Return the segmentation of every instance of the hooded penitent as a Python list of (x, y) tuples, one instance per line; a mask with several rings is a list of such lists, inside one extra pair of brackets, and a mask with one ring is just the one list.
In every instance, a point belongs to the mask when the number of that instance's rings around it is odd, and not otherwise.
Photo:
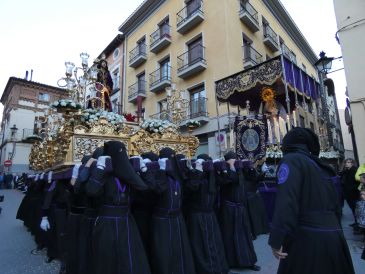
[(104, 148), (102, 145), (101, 147), (97, 147), (94, 151), (92, 155), (92, 158), (97, 159), (101, 156), (105, 155), (104, 154)]
[(176, 157), (176, 152), (172, 149), (168, 147), (164, 147), (166, 148), (161, 149), (159, 153), (159, 158), (161, 159), (166, 158), (169, 160), (170, 164), (170, 167), (168, 164), (166, 167), (166, 173), (170, 176), (179, 181), (182, 183), (183, 181), (184, 175), (183, 177), (182, 172), (179, 166), (178, 161)]
[(141, 157), (144, 159), (148, 159), (152, 161), (153, 162), (158, 161), (158, 157), (159, 158), (157, 154), (153, 152), (149, 152), (141, 154)]
[(300, 128), (298, 127), (291, 130), (284, 136), (283, 140), (282, 149), (284, 153), (290, 152), (292, 148), (303, 146), (305, 146), (309, 152), (313, 155), (318, 157), (320, 152), (320, 145), (318, 137), (311, 129), (305, 128)]
[[(210, 193), (215, 193), (216, 191), (216, 184), (215, 175), (215, 171), (213, 167), (213, 166), (208, 170), (209, 178), (209, 182), (208, 189)], [(212, 159), (209, 155), (205, 154), (201, 154), (197, 156), (197, 159), (203, 159), (205, 161), (211, 161)]]
[(118, 141), (110, 141), (105, 143), (104, 144), (104, 154), (111, 157), (112, 164), (113, 170), (113, 175), (118, 178), (122, 182), (124, 182), (134, 186), (134, 187), (139, 188), (146, 189), (146, 186), (140, 177), (137, 175), (129, 161), (126, 149), (124, 144)]
[(233, 159), (237, 159), (237, 156), (235, 152), (231, 151), (227, 152), (224, 156), (225, 161), (227, 161)]

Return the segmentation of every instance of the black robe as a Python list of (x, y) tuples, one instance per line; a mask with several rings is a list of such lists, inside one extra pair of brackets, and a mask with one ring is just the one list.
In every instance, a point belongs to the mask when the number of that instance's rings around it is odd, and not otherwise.
[(277, 175), (278, 179), (278, 189), (274, 214), (269, 241), (271, 247), (278, 250), (282, 246), (284, 252), (288, 252), (288, 258), (280, 260), (278, 273), (283, 274), (350, 274), (354, 273), (352, 262), (348, 247), (342, 231), (340, 220), (340, 207), (332, 180), (335, 175), (331, 168), (324, 165), (316, 158), (303, 150), (298, 149), (285, 155), (280, 164)]
[(145, 172), (140, 172), (141, 177), (146, 184), (151, 189), (144, 191), (139, 191), (135, 189), (131, 189), (131, 193), (132, 207), (131, 205), (132, 212), (140, 233), (148, 258), (150, 258), (151, 229), (151, 221), (154, 208), (157, 199), (157, 195), (156, 190), (158, 182), (161, 182), (165, 176), (165, 173), (160, 171), (159, 168), (158, 162), (152, 162), (147, 164), (148, 170)]
[(180, 182), (168, 175), (166, 179), (166, 190), (160, 189), (161, 193), (159, 196), (152, 218), (151, 225), (152, 232), (151, 253), (151, 266), (153, 274), (194, 274), (195, 272), (194, 262), (187, 231), (184, 219), (181, 211), (182, 199), (182, 187)]
[(43, 213), (42, 216), (48, 216), (48, 220), (50, 225), (50, 229), (45, 233), (47, 240), (47, 253), (50, 258), (58, 257), (63, 264), (66, 260), (67, 246), (67, 217), (69, 212), (70, 206), (70, 193), (68, 185), (69, 181), (67, 180), (60, 180), (58, 181), (52, 181), (45, 189), (46, 194), (45, 195), (44, 202), (42, 208)]
[(85, 273), (92, 274), (94, 273), (94, 262), (92, 248), (92, 233), (94, 225), (97, 215), (97, 209), (101, 204), (101, 197), (96, 198), (94, 197), (88, 197), (86, 194), (86, 183), (90, 176), (90, 170), (96, 167), (95, 161), (90, 167), (80, 167), (80, 171), (74, 187), (74, 191), (79, 195), (84, 195), (86, 199), (86, 207), (82, 216), (80, 219), (80, 223), (78, 241), (78, 273), (81, 274)]
[(98, 168), (93, 168), (89, 179), (86, 186), (87, 194), (96, 197), (98, 196), (102, 198), (103, 205), (98, 208), (98, 214), (93, 231), (93, 237), (92, 241), (94, 254), (93, 260), (96, 274), (149, 274), (150, 270), (144, 248), (140, 237), (139, 232), (133, 217), (130, 213), (129, 203), (130, 189), (132, 187), (143, 190), (147, 189), (145, 185), (128, 185), (115, 178), (112, 174)]
[[(243, 178), (239, 179), (239, 173), (234, 171), (228, 170), (226, 173), (222, 171), (218, 177), (221, 185), (221, 195), (219, 221), (220, 223), (223, 240), (225, 248), (227, 261), (230, 268), (242, 268), (254, 266), (257, 261), (257, 257), (253, 246), (252, 237), (247, 209), (247, 200), (244, 185), (244, 181), (240, 183)], [(244, 177), (241, 172), (241, 177)]]
[[(81, 257), (89, 252), (87, 251), (84, 244), (80, 244), (80, 237), (88, 235), (87, 230), (85, 231), (82, 226), (83, 221), (84, 217), (84, 213), (87, 206), (87, 197), (85, 192), (80, 191), (81, 186), (80, 185), (88, 179), (88, 175), (85, 179), (84, 165), (80, 167), (79, 175), (74, 185), (71, 189), (71, 206), (70, 213), (67, 220), (67, 247), (66, 270), (67, 274), (86, 273), (81, 271), (80, 272), (80, 267)], [(90, 168), (86, 168), (87, 170)]]
[(216, 183), (215, 180), (213, 182), (209, 182), (209, 171), (199, 172), (201, 171), (195, 171), (189, 173), (189, 174), (184, 193), (186, 205), (186, 214), (187, 226), (190, 238), (191, 246), (194, 257), (196, 269), (196, 272), (200, 274), (226, 274), (229, 270), (225, 255), (225, 252), (222, 237), (218, 221), (215, 213), (215, 209), (217, 201), (217, 194), (216, 187), (213, 189), (216, 191), (211, 191), (209, 187), (209, 183)]
[(251, 231), (254, 237), (255, 237), (261, 234), (267, 234), (269, 231), (269, 227), (267, 215), (265, 207), (264, 202), (258, 189), (258, 185), (260, 180), (264, 178), (263, 174), (260, 174), (252, 167), (244, 169), (245, 182), (245, 186), (247, 198), (247, 206), (250, 223), (251, 227)]

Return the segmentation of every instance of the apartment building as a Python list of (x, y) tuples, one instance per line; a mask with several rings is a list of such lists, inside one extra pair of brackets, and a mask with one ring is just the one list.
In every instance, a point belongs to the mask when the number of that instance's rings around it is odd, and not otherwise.
[(365, 111), (365, 99), (363, 87), (363, 81), (365, 70), (364, 66), (365, 56), (363, 53), (363, 47), (365, 39), (365, 21), (364, 17), (365, 11), (365, 2), (361, 0), (351, 0), (345, 1), (333, 0), (338, 30), (336, 35), (341, 47), (346, 77), (348, 92), (349, 104), (346, 110), (347, 115), (347, 124), (350, 125), (351, 130), (355, 136), (356, 142), (354, 154), (358, 156), (359, 164), (365, 164), (365, 129), (364, 125)]
[[(123, 98), (124, 111), (138, 113), (146, 118), (150, 117), (157, 118), (163, 111), (166, 94), (165, 88), (174, 83), (178, 90), (183, 90), (186, 98), (190, 101), (187, 118), (200, 121), (202, 126), (194, 131), (201, 144), (197, 153), (208, 153), (214, 157), (219, 156), (218, 151), (226, 150), (233, 143), (232, 132), (229, 132), (229, 117), (237, 113), (238, 108), (218, 103), (216, 99), (215, 81), (244, 70), (248, 70), (282, 54), (286, 60), (308, 77), (314, 90), (318, 84), (316, 69), (313, 65), (318, 58), (279, 0), (181, 0), (177, 1), (167, 0), (146, 0), (135, 10), (119, 28), (125, 38), (124, 42), (125, 68), (123, 79), (125, 94)], [(326, 122), (318, 120), (316, 115), (317, 109), (326, 109), (319, 100), (314, 100), (304, 95), (302, 102), (296, 100), (295, 123), (302, 126), (311, 127), (318, 133), (327, 136)], [(224, 134), (217, 135), (218, 130)], [(324, 146), (329, 147), (326, 140)], [(217, 123), (218, 117), (221, 125)]]
[[(1, 137), (0, 172), (11, 172), (20, 174), (23, 172), (29, 172), (29, 156), (32, 145), (28, 138), (38, 135), (37, 129), (38, 117), (44, 115), (44, 110), (53, 102), (60, 99), (69, 97), (65, 89), (39, 83), (26, 79), (22, 79), (14, 77), (10, 77), (0, 100), (4, 107), (1, 125)], [(4, 161), (12, 159), (12, 166), (8, 168), (4, 168)], [(17, 130), (12, 132), (12, 128)]]

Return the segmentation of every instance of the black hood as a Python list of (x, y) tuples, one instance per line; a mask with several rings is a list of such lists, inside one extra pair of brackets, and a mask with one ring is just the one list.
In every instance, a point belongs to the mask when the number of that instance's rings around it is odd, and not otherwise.
[(168, 147), (165, 147), (160, 150), (159, 154), (159, 158), (161, 159), (166, 158), (169, 160), (169, 164), (166, 167), (166, 174), (181, 182), (182, 183), (184, 178), (183, 173), (176, 157), (176, 152), (172, 149)]
[(282, 150), (285, 155), (289, 149), (289, 152), (292, 146), (301, 145), (305, 145), (310, 153), (313, 155), (318, 157), (320, 152), (320, 145), (318, 137), (311, 129), (305, 128), (300, 128), (298, 127), (291, 130), (284, 136), (282, 144)]
[(158, 161), (158, 157), (159, 158), (157, 154), (153, 152), (149, 152), (141, 154), (141, 157), (144, 159), (148, 159), (152, 161), (152, 162), (157, 161)]
[(92, 158), (97, 159), (101, 156), (105, 155), (104, 154), (104, 148), (102, 145), (101, 147), (97, 147), (94, 151), (92, 155)]
[(197, 156), (197, 159), (203, 159), (205, 161), (212, 160), (212, 158), (207, 154), (201, 154)]
[(235, 152), (231, 151), (227, 152), (224, 156), (225, 161), (227, 161), (233, 159), (237, 159), (237, 156)]
[(81, 159), (81, 163), (84, 165), (87, 163), (92, 156), (90, 155), (86, 155), (82, 157), (84, 158)]
[(310, 158), (314, 161), (320, 166), (328, 171), (334, 175), (335, 173), (334, 169), (330, 166), (324, 162), (319, 159), (320, 145), (318, 137), (312, 130), (305, 128), (298, 128), (298, 127), (291, 130), (284, 136), (282, 146), (282, 150), (284, 154), (293, 153), (300, 153), (305, 155)]
[(111, 141), (104, 143), (104, 151), (105, 155), (112, 157), (111, 158), (113, 170), (113, 175), (119, 179), (123, 182), (127, 183), (134, 186), (138, 188), (142, 188), (146, 187), (142, 180), (137, 174), (130, 163), (127, 153), (126, 148), (124, 144), (118, 141)]

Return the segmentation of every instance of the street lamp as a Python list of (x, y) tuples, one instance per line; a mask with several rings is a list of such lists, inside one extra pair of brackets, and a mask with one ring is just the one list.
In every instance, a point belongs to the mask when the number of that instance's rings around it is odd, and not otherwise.
[(325, 52), (323, 51), (321, 51), (319, 55), (320, 57), (320, 59), (314, 64), (319, 71), (324, 73), (327, 74), (330, 69), (331, 71), (332, 65), (332, 61), (336, 58), (331, 57), (327, 57)]
[[(13, 160), (15, 154), (16, 144), (16, 134), (18, 130), (18, 129), (14, 123), (13, 127), (10, 128), (11, 132), (11, 140), (13, 144), (13, 146), (11, 156), (9, 160)], [(10, 172), (10, 167), (9, 170)]]
[(15, 139), (16, 135), (16, 134), (18, 130), (18, 129), (14, 123), (13, 127), (10, 128), (11, 132), (11, 140), (14, 141), (15, 141), (16, 137)]

